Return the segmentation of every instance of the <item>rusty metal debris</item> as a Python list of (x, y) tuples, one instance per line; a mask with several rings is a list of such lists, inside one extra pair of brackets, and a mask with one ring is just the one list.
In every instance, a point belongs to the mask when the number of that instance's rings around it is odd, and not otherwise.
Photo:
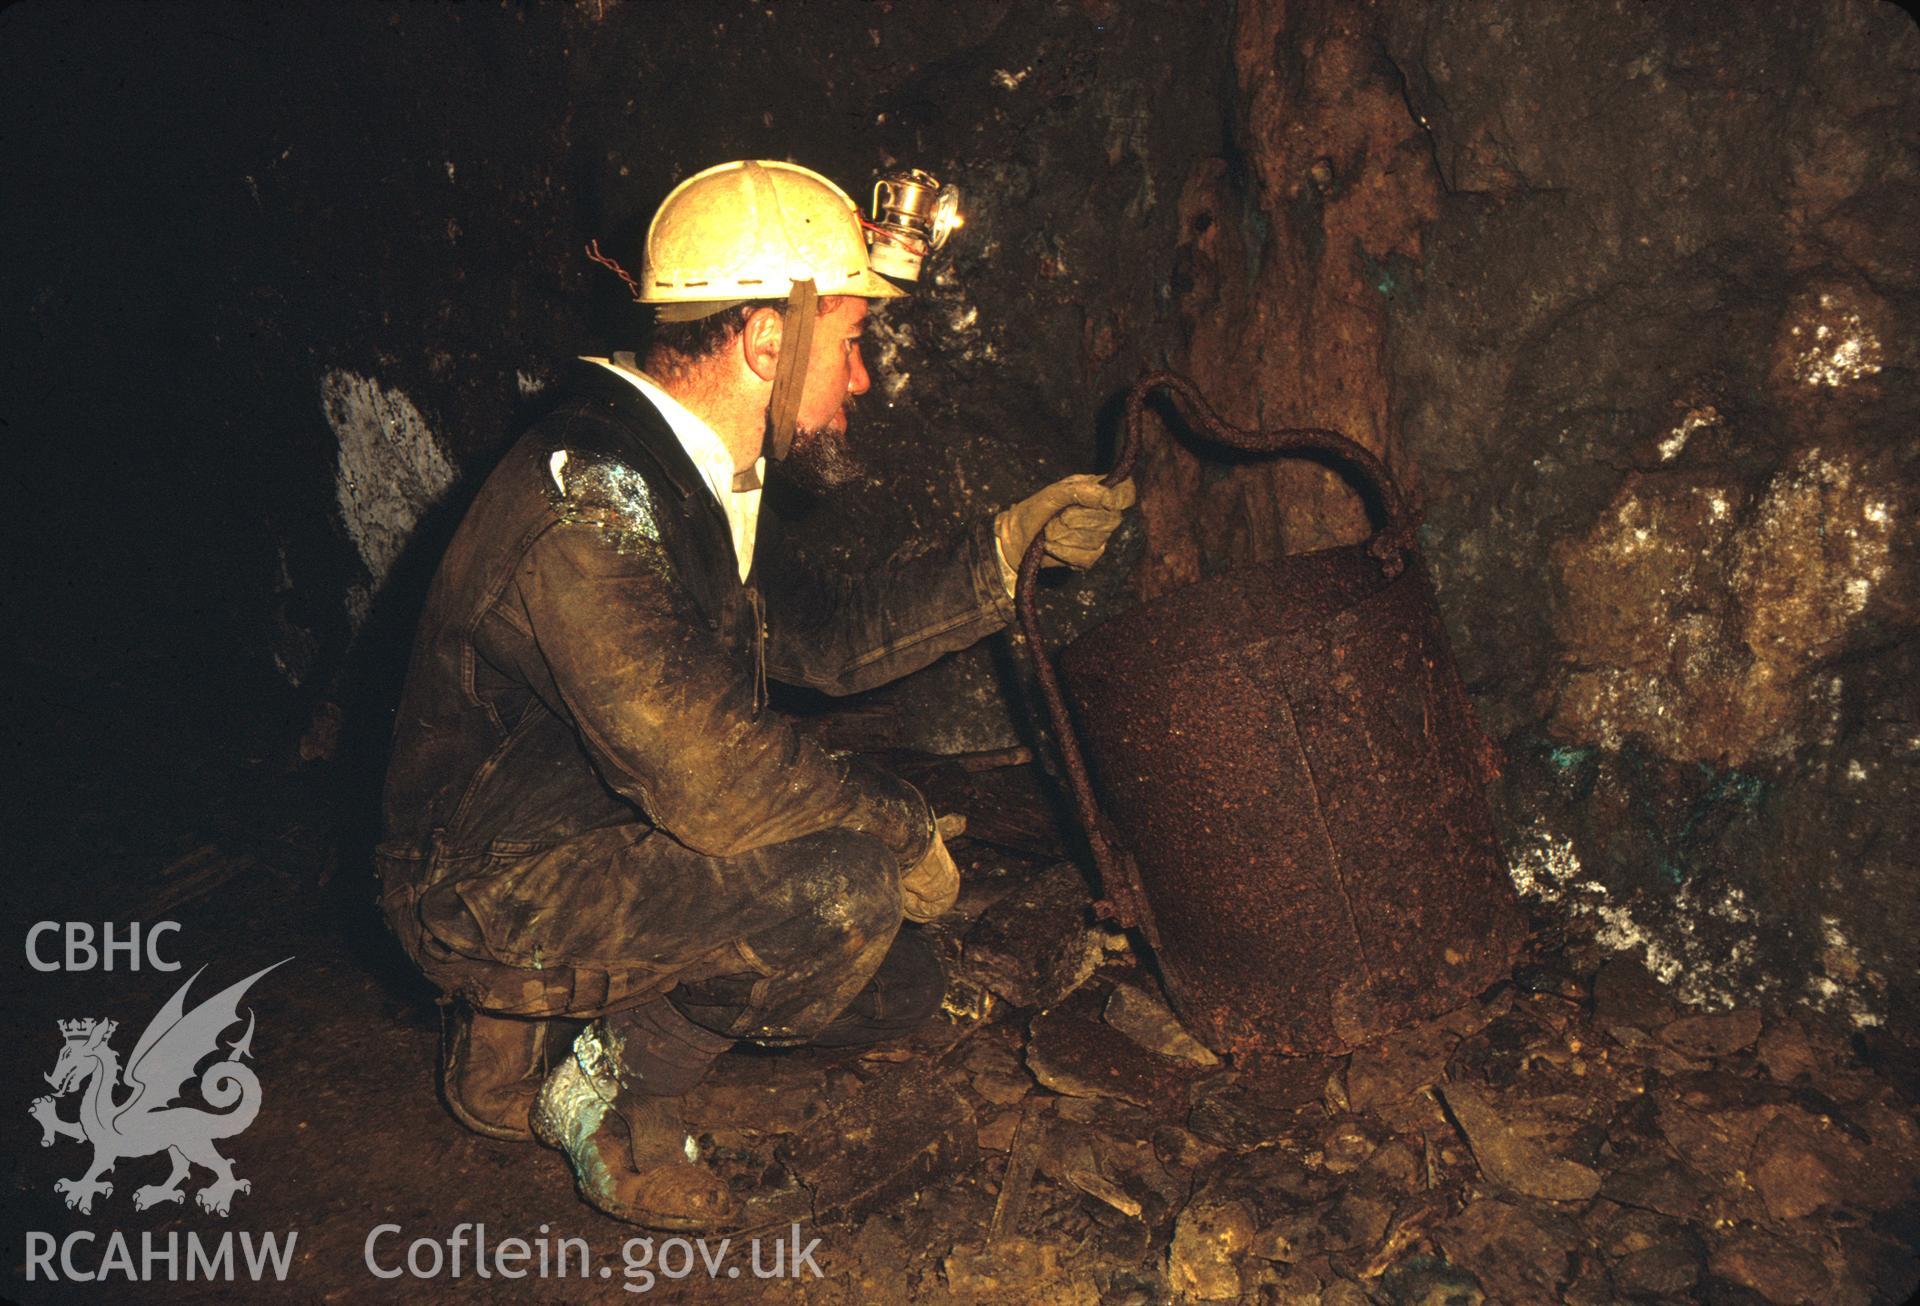
[[(1206, 437), (1243, 451), (1327, 455), (1353, 468), (1383, 508), (1384, 524), (1368, 542), (1239, 568), (1128, 611), (1081, 637), (1060, 656), (1078, 732), (1038, 628), (1033, 588), (1042, 555), (1031, 548), (1020, 566), (1019, 614), (1107, 898), (1099, 910), (1122, 925), (1137, 926), (1153, 949), (1180, 1013), (1206, 1042), (1249, 1063), (1278, 1054), (1345, 1051), (1377, 1035), (1452, 1007), (1504, 974), (1524, 930), (1481, 785), (1489, 753), (1447, 649), (1429, 579), (1413, 544), (1419, 518), (1379, 458), (1341, 435), (1315, 428), (1248, 432), (1223, 423), (1187, 379), (1166, 371), (1145, 376), (1128, 394), (1126, 439), (1110, 483), (1130, 475), (1151, 391), (1176, 393)], [(1104, 815), (1078, 741), (1083, 736), (1097, 776)]]
[(155, 919), (212, 893), (243, 872), (258, 864), (251, 854), (227, 852), (215, 843), (206, 843), (171, 862), (159, 871), (159, 883), (141, 905), (140, 916), (144, 919)]
[(1002, 1242), (1018, 1229), (1045, 1140), (1046, 1125), (1042, 1117), (1045, 1112), (1038, 1099), (1028, 1099), (1022, 1106), (993, 1214), (988, 1241), (990, 1246)]

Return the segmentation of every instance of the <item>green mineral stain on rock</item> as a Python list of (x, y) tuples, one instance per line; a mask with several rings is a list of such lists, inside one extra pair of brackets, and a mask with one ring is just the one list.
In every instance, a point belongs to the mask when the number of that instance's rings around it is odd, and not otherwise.
[(1716, 841), (1723, 836), (1730, 820), (1754, 814), (1765, 795), (1768, 785), (1762, 778), (1736, 769), (1716, 774), (1711, 767), (1701, 763), (1700, 772), (1713, 778), (1707, 789), (1688, 806), (1686, 815), (1671, 842), (1671, 856), (1662, 858), (1660, 869), (1671, 882), (1677, 885), (1690, 873), (1693, 852)]
[(1573, 746), (1563, 745), (1549, 749), (1548, 760), (1557, 769), (1564, 772), (1578, 767), (1593, 757), (1597, 750), (1592, 746)]

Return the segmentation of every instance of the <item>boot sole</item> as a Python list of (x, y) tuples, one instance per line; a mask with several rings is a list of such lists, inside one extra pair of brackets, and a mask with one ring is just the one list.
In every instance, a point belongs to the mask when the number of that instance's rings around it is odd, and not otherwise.
[(464, 1127), (474, 1133), (497, 1141), (533, 1143), (538, 1141), (529, 1122), (518, 1127), (477, 1116), (464, 1107), (457, 1095), (450, 1091), (443, 1091), (443, 1100), (450, 1114)]

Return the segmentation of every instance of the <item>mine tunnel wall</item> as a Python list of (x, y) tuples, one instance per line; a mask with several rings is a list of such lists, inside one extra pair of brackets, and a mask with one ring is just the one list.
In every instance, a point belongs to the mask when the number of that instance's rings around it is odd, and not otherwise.
[[(1187, 369), (1234, 421), (1335, 426), (1379, 451), (1420, 490), (1445, 619), (1484, 724), (1507, 752), (1496, 798), (1521, 886), (1550, 912), (1584, 916), (1704, 1004), (1764, 994), (1859, 1025), (1913, 1021), (1915, 773), (1914, 345), (1920, 38), (1893, 5), (1780, 3), (1721, 11), (1635, 4), (1002, 3), (531, 7), (19, 7), (0, 20), (10, 169), (36, 199), (6, 206), (6, 267), (14, 640), (28, 658), (260, 685), (246, 728), (326, 755), (314, 710), (339, 701), (373, 762), (421, 590), (461, 504), (516, 432), (552, 402), (572, 354), (629, 344), (634, 318), (619, 282), (584, 258), (588, 238), (631, 255), (647, 213), (677, 178), (724, 157), (794, 157), (860, 192), (883, 166), (924, 165), (966, 189), (970, 222), (943, 273), (875, 329), (876, 386), (853, 420), (871, 475), (827, 502), (776, 504), (798, 553), (830, 564), (922, 545), (1056, 475), (1105, 465), (1119, 390), (1148, 366)], [(1047, 620), (1062, 633), (1225, 565), (1356, 537), (1365, 522), (1347, 489), (1317, 466), (1212, 460), (1155, 428), (1139, 513), (1100, 572), (1051, 590)], [(1004, 745), (1031, 733), (1016, 661), (1001, 640), (875, 696), (889, 742), (941, 752)]]
[[(1549, 910), (1587, 918), (1694, 1001), (1715, 1006), (1764, 994), (1859, 1027), (1912, 1024), (1916, 770), (1920, 741), (1914, 693), (1915, 315), (1920, 266), (1904, 214), (1915, 210), (1920, 36), (1893, 5), (1760, 6), (1722, 14), (1684, 6), (1246, 4), (1236, 12), (1236, 151), (1190, 173), (1182, 201), (1183, 364), (1242, 423), (1337, 425), (1371, 446), (1418, 486), (1449, 635), (1484, 721), (1508, 756), (1496, 795), (1521, 888)], [(1169, 441), (1147, 473), (1142, 588), (1156, 593), (1231, 560), (1322, 546), (1366, 530), (1348, 489), (1312, 465), (1215, 468)]]

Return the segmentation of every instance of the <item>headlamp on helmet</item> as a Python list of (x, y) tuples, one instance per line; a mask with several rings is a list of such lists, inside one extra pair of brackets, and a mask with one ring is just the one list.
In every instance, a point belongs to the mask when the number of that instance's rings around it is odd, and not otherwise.
[(875, 182), (871, 221), (864, 222), (873, 270), (902, 280), (918, 281), (926, 256), (942, 247), (964, 221), (959, 209), (959, 194), (956, 186), (944, 186), (930, 174), (917, 168), (886, 174)]

